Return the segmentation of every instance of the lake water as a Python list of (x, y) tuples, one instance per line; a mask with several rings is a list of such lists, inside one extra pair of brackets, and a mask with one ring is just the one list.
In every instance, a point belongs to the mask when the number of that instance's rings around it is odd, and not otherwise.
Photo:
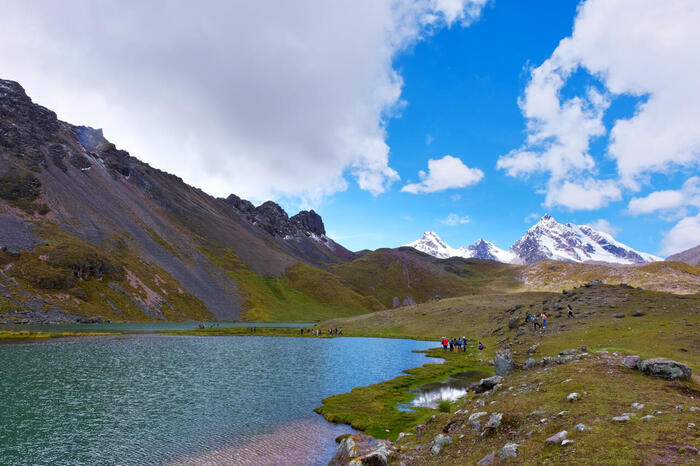
[(361, 338), (201, 337), (146, 335), (121, 335), (117, 336), (72, 338), (30, 343), (0, 345), (0, 464), (142, 464), (325, 464), (336, 447), (333, 437), (351, 431), (347, 426), (329, 424), (312, 411), (325, 397), (398, 376), (402, 370), (431, 362), (423, 354), (411, 352), (436, 346), (432, 343), (407, 340)]

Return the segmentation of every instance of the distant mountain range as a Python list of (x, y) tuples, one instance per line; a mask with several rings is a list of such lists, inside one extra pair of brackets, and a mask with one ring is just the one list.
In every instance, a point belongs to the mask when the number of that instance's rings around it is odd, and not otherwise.
[(689, 249), (670, 256), (665, 260), (669, 261), (673, 261), (684, 262), (691, 265), (700, 265), (700, 245)]
[(601, 262), (623, 264), (641, 264), (664, 260), (659, 257), (647, 253), (639, 252), (628, 246), (615, 240), (610, 234), (596, 230), (587, 225), (563, 224), (559, 223), (548, 214), (544, 216), (507, 250), (500, 249), (492, 243), (481, 239), (474, 244), (456, 249), (449, 246), (434, 232), (425, 232), (420, 239), (406, 245), (438, 258), (456, 257), (485, 259), (512, 264), (530, 264), (546, 259), (574, 262)]

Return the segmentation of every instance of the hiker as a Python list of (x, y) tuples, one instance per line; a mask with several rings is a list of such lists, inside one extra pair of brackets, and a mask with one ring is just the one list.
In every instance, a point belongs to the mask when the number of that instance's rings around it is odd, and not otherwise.
[(448, 339), (445, 337), (443, 337), (442, 342), (443, 347), (443, 351), (444, 353), (447, 349), (448, 343)]
[(547, 316), (544, 312), (541, 314), (542, 322), (542, 328), (545, 329), (546, 329)]
[(454, 340), (453, 338), (449, 340), (449, 351), (452, 352), (454, 347)]
[(484, 345), (480, 342), (479, 341), (478, 346), (479, 351), (482, 351), (484, 349)]
[(463, 352), (466, 352), (467, 345), (467, 341), (465, 336), (462, 337), (463, 346), (462, 348)]
[(570, 304), (567, 305), (568, 311), (567, 309), (568, 314), (568, 318), (575, 318), (575, 316), (572, 308)]
[(457, 342), (456, 350), (459, 351), (461, 350), (462, 342), (461, 338), (459, 338), (458, 337)]
[(526, 314), (525, 323), (529, 323), (532, 318), (532, 316), (528, 311)]
[(538, 327), (541, 327), (539, 320), (540, 319), (536, 316), (533, 316), (532, 318), (533, 326), (533, 330), (537, 331)]
[(343, 334), (342, 329), (341, 327), (339, 330), (339, 333), (337, 334), (342, 335)]

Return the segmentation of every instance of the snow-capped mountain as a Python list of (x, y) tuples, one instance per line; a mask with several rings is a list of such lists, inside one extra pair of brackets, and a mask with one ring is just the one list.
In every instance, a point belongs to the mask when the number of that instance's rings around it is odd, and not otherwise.
[(428, 231), (424, 233), (420, 239), (404, 246), (412, 247), (417, 250), (425, 253), (437, 258), (443, 259), (453, 257), (461, 257), (461, 254), (456, 250), (444, 243), (436, 233)]
[(472, 245), (460, 247), (458, 250), (460, 257), (485, 259), (493, 260), (505, 263), (512, 263), (516, 258), (512, 252), (501, 249), (494, 245), (493, 243), (481, 239)]
[(615, 240), (610, 234), (596, 230), (587, 225), (561, 224), (548, 214), (543, 217), (506, 251), (487, 241), (480, 240), (472, 245), (454, 249), (441, 240), (435, 232), (425, 232), (421, 239), (407, 245), (438, 258), (460, 257), (496, 260), (503, 263), (528, 264), (547, 259), (575, 262), (583, 262), (592, 261), (625, 264), (638, 264), (663, 260), (658, 257), (650, 254), (639, 252), (628, 246)]

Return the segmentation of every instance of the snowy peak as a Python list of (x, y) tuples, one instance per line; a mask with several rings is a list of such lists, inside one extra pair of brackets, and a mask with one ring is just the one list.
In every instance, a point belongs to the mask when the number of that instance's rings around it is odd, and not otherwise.
[(519, 263), (528, 264), (545, 259), (549, 259), (576, 262), (597, 261), (624, 264), (638, 264), (661, 260), (653, 255), (639, 252), (617, 241), (607, 233), (598, 231), (586, 225), (561, 224), (548, 214), (543, 217), (520, 238), (511, 248)]
[(440, 237), (434, 232), (429, 231), (424, 233), (420, 239), (404, 246), (412, 247), (417, 250), (438, 258), (447, 258), (457, 256), (457, 251), (452, 248), (442, 241)]
[(558, 223), (551, 215), (546, 214), (506, 251), (482, 239), (471, 245), (454, 249), (441, 240), (435, 232), (425, 232), (419, 240), (406, 245), (438, 258), (461, 257), (493, 260), (505, 263), (529, 264), (546, 259), (574, 262), (586, 262), (591, 261), (624, 264), (640, 264), (662, 260), (661, 258), (643, 252), (639, 252), (628, 246), (615, 240), (610, 234), (596, 230), (587, 225), (564, 224)]

